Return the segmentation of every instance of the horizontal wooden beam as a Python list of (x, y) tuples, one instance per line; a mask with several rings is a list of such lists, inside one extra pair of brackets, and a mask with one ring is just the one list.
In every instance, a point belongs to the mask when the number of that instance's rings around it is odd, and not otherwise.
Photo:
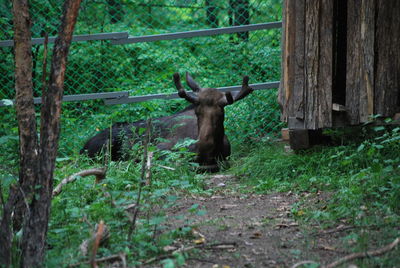
[[(86, 94), (68, 95), (64, 95), (62, 100), (65, 102), (72, 101), (82, 101), (100, 99), (115, 99), (124, 98), (129, 96), (129, 92), (127, 91), (122, 91), (118, 92), (112, 92), (100, 93)], [(3, 106), (10, 106), (14, 105), (14, 100), (4, 99), (0, 101), (0, 107)], [(41, 97), (38, 97), (34, 98), (34, 104), (41, 104), (42, 100)]]
[[(75, 42), (89, 41), (104, 40), (113, 40), (124, 39), (128, 38), (128, 32), (113, 32), (111, 33), (102, 33), (94, 34), (78, 35), (74, 35), (72, 41)], [(3, 40), (5, 41), (0, 41), (0, 47), (10, 47), (14, 46), (14, 41), (12, 40)], [(40, 45), (44, 44), (44, 38), (32, 38), (32, 45)], [(56, 37), (49, 37), (48, 43), (54, 43)]]
[[(179, 98), (178, 93), (166, 93), (154, 94), (139, 96), (129, 96), (129, 91), (122, 91), (118, 92), (95, 93), (89, 94), (67, 95), (63, 96), (63, 101), (82, 101), (99, 99), (103, 99), (106, 105), (123, 104), (128, 103), (132, 103), (146, 101), (156, 99), (172, 99)], [(275, 88), (279, 88), (279, 82), (269, 82), (267, 83), (261, 83), (249, 85), (255, 90), (259, 90)], [(228, 86), (218, 88), (219, 90), (224, 92), (229, 91), (233, 92), (241, 90), (241, 86)], [(14, 100), (4, 99), (0, 101), (0, 106), (10, 106), (14, 105)], [(34, 98), (34, 104), (41, 104), (41, 97), (37, 97), (39, 98)]]
[(197, 30), (181, 32), (169, 33), (152, 35), (142, 36), (133, 36), (126, 39), (115, 40), (111, 41), (111, 44), (125, 44), (146, 42), (150, 42), (166, 40), (171, 40), (185, 38), (189, 38), (206, 36), (235, 33), (251, 31), (278, 28), (282, 28), (282, 21), (277, 21), (279, 22), (274, 22), (255, 24), (237, 26), (225, 27), (209, 29)]
[[(117, 99), (105, 99), (104, 101), (106, 105), (122, 104), (139, 102), (151, 100), (156, 99), (175, 99), (179, 98), (178, 93), (163, 93), (159, 94), (153, 94), (141, 96), (133, 96), (125, 97)], [(251, 84), (250, 87), (251, 87), (255, 90), (261, 90), (274, 88), (278, 88), (280, 82), (269, 82), (267, 83)], [(221, 91), (225, 92), (229, 91), (234, 92), (241, 90), (241, 86), (229, 86), (227, 87), (223, 87), (217, 88)], [(192, 91), (188, 91), (189, 94), (192, 94)]]

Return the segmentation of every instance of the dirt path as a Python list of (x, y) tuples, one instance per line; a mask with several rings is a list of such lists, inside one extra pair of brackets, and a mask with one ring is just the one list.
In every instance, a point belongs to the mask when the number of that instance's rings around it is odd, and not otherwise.
[[(193, 205), (198, 204), (200, 209), (206, 209), (206, 214), (202, 216), (191, 216), (191, 226), (195, 226), (195, 238), (191, 241), (177, 241), (170, 251), (180, 249), (190, 254), (185, 267), (289, 267), (303, 260), (311, 260), (326, 264), (344, 255), (339, 238), (345, 235), (346, 230), (340, 226), (329, 231), (320, 228), (316, 226), (305, 225), (295, 220), (292, 211), (292, 205), (301, 200), (306, 200), (310, 205), (321, 204), (326, 196), (318, 195), (303, 197), (288, 193), (277, 193), (265, 195), (248, 194), (238, 193), (237, 189), (239, 184), (237, 180), (231, 176), (217, 176), (210, 177), (207, 186), (216, 189), (211, 197), (192, 196), (188, 198), (181, 199), (179, 204), (168, 212), (169, 216), (186, 214)], [(169, 223), (170, 227), (184, 226), (187, 222), (178, 220)]]

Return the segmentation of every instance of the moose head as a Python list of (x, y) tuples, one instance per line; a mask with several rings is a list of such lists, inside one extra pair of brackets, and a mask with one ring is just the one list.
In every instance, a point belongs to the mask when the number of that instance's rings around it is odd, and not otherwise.
[(218, 171), (218, 162), (223, 161), (230, 155), (230, 145), (224, 131), (224, 107), (233, 103), (249, 95), (254, 90), (248, 85), (249, 77), (245, 76), (243, 79), (241, 91), (233, 97), (231, 92), (221, 92), (214, 88), (203, 88), (186, 72), (186, 81), (189, 87), (193, 90), (194, 94), (187, 93), (181, 83), (180, 75), (176, 72), (173, 76), (175, 85), (178, 91), (178, 95), (194, 105), (194, 109), (197, 120), (198, 136), (196, 145), (197, 161), (202, 169), (209, 171)]

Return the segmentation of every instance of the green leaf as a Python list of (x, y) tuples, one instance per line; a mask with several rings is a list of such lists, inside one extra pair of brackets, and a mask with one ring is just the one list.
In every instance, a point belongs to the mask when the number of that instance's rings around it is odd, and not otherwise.
[(166, 218), (165, 216), (157, 216), (159, 217), (154, 217), (150, 219), (149, 224), (152, 225), (158, 225), (164, 222), (165, 222)]
[(203, 216), (207, 214), (207, 211), (205, 210), (198, 210), (196, 213), (196, 215), (201, 216)]
[(357, 152), (361, 152), (365, 147), (365, 146), (366, 145), (362, 144), (357, 148)]
[(378, 127), (374, 127), (374, 131), (378, 132), (379, 131), (384, 131), (385, 129), (385, 127), (381, 126), (376, 126)]
[(163, 267), (164, 268), (174, 268), (176, 267), (174, 261), (171, 259), (166, 259), (162, 261)]
[(198, 209), (199, 205), (200, 204), (193, 204), (188, 210), (188, 211), (193, 213)]

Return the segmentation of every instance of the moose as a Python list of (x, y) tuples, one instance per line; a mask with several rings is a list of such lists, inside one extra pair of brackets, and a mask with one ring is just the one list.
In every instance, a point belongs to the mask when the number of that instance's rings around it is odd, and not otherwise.
[[(221, 92), (214, 88), (203, 88), (186, 72), (186, 79), (187, 85), (193, 90), (193, 94), (187, 92), (182, 85), (179, 73), (173, 74), (173, 80), (178, 92), (179, 97), (183, 98), (191, 104), (183, 110), (173, 115), (159, 118), (153, 121), (152, 129), (153, 127), (152, 139), (158, 138), (162, 138), (163, 141), (157, 144), (157, 148), (161, 150), (171, 150), (176, 143), (186, 138), (197, 140), (197, 142), (189, 147), (189, 151), (193, 152), (197, 155), (195, 160), (199, 165), (201, 170), (211, 172), (215, 172), (219, 170), (218, 163), (225, 161), (231, 153), (231, 149), (229, 141), (224, 130), (224, 107), (233, 103), (249, 95), (254, 90), (248, 85), (249, 77), (244, 75), (241, 90), (234, 96), (229, 92)], [(116, 123), (111, 128), (105, 129), (87, 141), (80, 153), (87, 153), (89, 157), (93, 158), (110, 146), (111, 160), (124, 160), (126, 153), (125, 149), (131, 147), (132, 144), (140, 139), (138, 129), (146, 127), (146, 121), (141, 120), (133, 123)]]

